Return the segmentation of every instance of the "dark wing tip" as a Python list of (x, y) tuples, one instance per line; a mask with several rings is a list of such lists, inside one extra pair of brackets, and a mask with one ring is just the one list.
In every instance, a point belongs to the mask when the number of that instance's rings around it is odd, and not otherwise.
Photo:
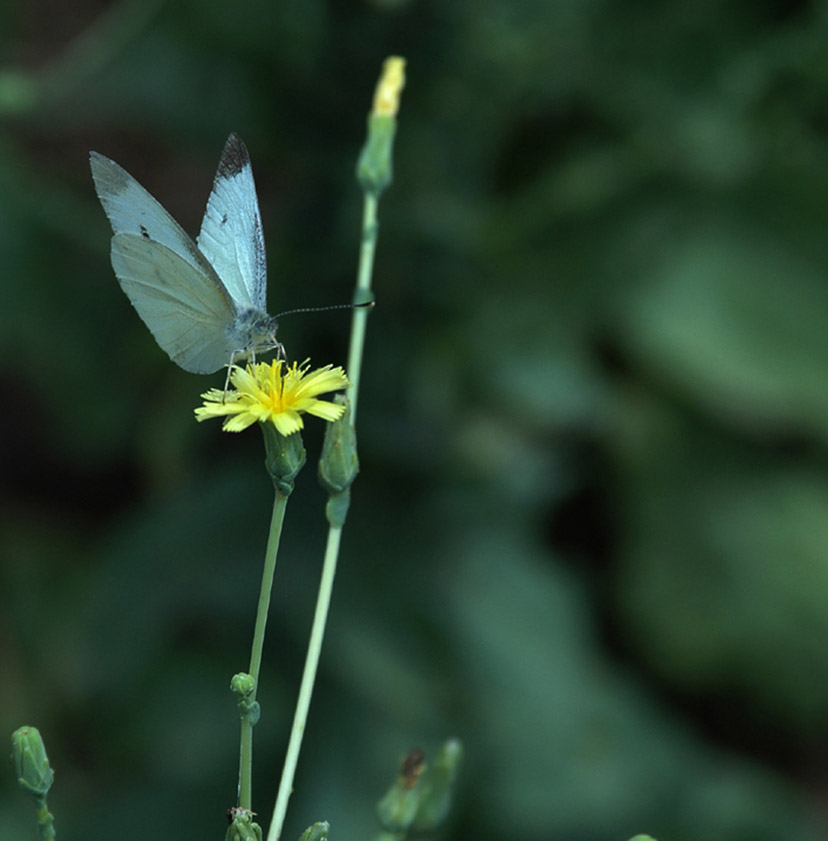
[(108, 160), (106, 157), (95, 151), (89, 151), (89, 158), (90, 166), (94, 174), (96, 168), (101, 167), (104, 162)]
[(91, 170), (97, 193), (103, 202), (104, 195), (116, 194), (122, 192), (132, 179), (126, 171), (116, 163), (102, 154), (91, 150), (89, 159)]
[(217, 177), (232, 178), (241, 172), (244, 167), (250, 163), (248, 152), (244, 143), (234, 131), (229, 136), (222, 153), (217, 172)]

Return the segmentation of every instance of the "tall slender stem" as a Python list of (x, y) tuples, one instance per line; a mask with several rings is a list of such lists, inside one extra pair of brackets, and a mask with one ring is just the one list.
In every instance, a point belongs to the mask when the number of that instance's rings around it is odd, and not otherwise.
[[(387, 60), (376, 92), (372, 114), (369, 118), (369, 135), (357, 166), (357, 177), (363, 188), (364, 196), (361, 239), (356, 287), (356, 293), (370, 293), (378, 233), (377, 212), (379, 195), (392, 179), (390, 162), (394, 123), (399, 96), (404, 80), (403, 74), (404, 60), (395, 57)], [(279, 841), (293, 784), (319, 662), (339, 552), (344, 515), (337, 525), (329, 512), (329, 530), (314, 618), (284, 766), (267, 841)], [(355, 421), (368, 311), (365, 307), (353, 310), (347, 372), (352, 384), (349, 394), (351, 426)], [(335, 496), (348, 498), (350, 486), (331, 494), (329, 507)], [(372, 117), (381, 112), (382, 116), (376, 124)]]
[[(277, 491), (274, 502), (264, 564), (253, 639), (249, 672), (254, 681), (253, 695), (249, 700), (252, 705), (256, 700), (265, 632), (280, 540), (287, 502), (287, 498)], [(238, 797), (240, 806), (246, 809), (252, 809), (252, 733), (255, 720), (249, 715), (242, 715), (241, 722), (239, 785)]]
[(265, 632), (278, 551), (287, 502), (287, 497), (277, 492), (275, 496), (267, 545), (256, 619), (249, 672), (258, 685)]
[(289, 798), (292, 792), (294, 778), (318, 667), (337, 564), (341, 534), (341, 528), (330, 528), (309, 644), (298, 698), (283, 770), (267, 841), (278, 841), (282, 831)]
[[(356, 289), (358, 293), (370, 291), (378, 232), (377, 210), (378, 204), (377, 196), (372, 193), (365, 193), (363, 205), (362, 234)], [(369, 309), (356, 307), (353, 311), (347, 370), (352, 386), (349, 392), (352, 424), (355, 422), (359, 390), (360, 377)]]
[[(298, 699), (272, 821), (268, 832), (267, 841), (279, 841), (290, 796), (308, 714), (322, 646), (342, 533), (341, 528), (331, 525), (329, 530), (320, 586)], [(357, 291), (370, 291), (377, 237), (377, 196), (366, 192), (363, 207), (362, 236), (357, 281)], [(354, 309), (349, 353), (348, 374), (352, 384), (349, 394), (352, 424), (355, 415), (366, 328), (367, 310)]]

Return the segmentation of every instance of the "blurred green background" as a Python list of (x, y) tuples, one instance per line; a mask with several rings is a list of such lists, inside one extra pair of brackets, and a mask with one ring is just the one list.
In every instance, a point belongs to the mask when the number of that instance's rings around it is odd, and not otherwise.
[[(372, 838), (375, 804), (407, 750), (461, 737), (467, 756), (447, 838), (621, 841), (640, 831), (674, 841), (802, 841), (826, 837), (828, 819), (828, 3), (813, 0), (683, 4), (611, 0), (439, 0), (20, 3), (0, 5), (0, 380), (9, 403), (0, 415), (0, 734), (29, 723), (42, 730), (57, 776), (50, 803), (61, 839), (221, 838), (236, 791), (238, 726), (228, 679), (246, 667), (271, 501), (260, 436), (192, 422), (199, 394), (221, 380), (183, 373), (159, 350), (119, 289), (108, 262), (110, 229), (93, 192), (87, 159), (90, 148), (118, 160), (195, 235), (225, 137), (237, 130), (252, 154), (268, 246), (270, 311), (349, 301), (356, 267), (361, 200), (352, 174), (381, 61), (392, 52), (408, 58), (392, 188), (385, 194), (359, 420), (362, 472), (355, 487), (322, 667), (284, 838), (323, 818), (339, 841)], [(321, 429), (306, 430), (310, 460), (289, 506), (266, 649), (255, 750), (254, 803), (268, 824), (311, 619), (325, 532), (322, 495), (313, 476)], [(349, 318), (337, 312), (286, 317), (279, 332), (292, 358), (344, 363)], [(8, 772), (0, 776), (0, 838), (35, 838), (33, 813)]]

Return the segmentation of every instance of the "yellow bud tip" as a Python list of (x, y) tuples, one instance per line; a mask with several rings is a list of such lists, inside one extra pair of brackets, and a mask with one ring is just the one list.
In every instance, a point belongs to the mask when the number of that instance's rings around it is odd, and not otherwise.
[(396, 116), (399, 108), (400, 96), (405, 83), (405, 59), (397, 56), (391, 56), (385, 60), (382, 73), (375, 92), (373, 107), (373, 115)]

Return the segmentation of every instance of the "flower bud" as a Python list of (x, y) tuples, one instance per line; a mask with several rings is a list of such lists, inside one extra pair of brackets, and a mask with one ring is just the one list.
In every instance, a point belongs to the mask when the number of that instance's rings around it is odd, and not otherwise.
[(405, 82), (405, 60), (399, 57), (390, 57), (385, 61), (382, 74), (375, 93), (373, 108), (368, 117), (368, 135), (357, 164), (357, 179), (365, 192), (377, 196), (391, 183), (393, 175), (392, 160), (393, 145), (396, 129), (396, 116), (399, 105), (399, 97)]
[(402, 760), (397, 780), (377, 804), (377, 813), (381, 824), (385, 830), (392, 832), (406, 832), (414, 822), (420, 807), (422, 791), (418, 784), (422, 774), (426, 767), (425, 757), (421, 749), (415, 748)]
[(327, 517), (332, 526), (337, 527), (344, 525), (350, 500), (350, 487), (359, 471), (355, 431), (351, 421), (350, 405), (345, 395), (337, 395), (334, 399), (336, 403), (347, 407), (342, 417), (330, 423), (326, 428), (323, 448), (318, 467), (318, 476), (320, 483), (329, 495), (326, 511)]
[(377, 804), (377, 813), (380, 823), (385, 830), (392, 832), (406, 832), (412, 824), (419, 808), (420, 794), (417, 788), (409, 788), (399, 781), (394, 784)]
[(54, 773), (50, 766), (41, 735), (35, 727), (23, 726), (12, 733), (12, 759), (19, 785), (25, 790), (37, 798), (41, 799), (45, 798), (54, 780)]
[(231, 680), (231, 691), (241, 698), (248, 697), (255, 691), (255, 679), (249, 673), (237, 673)]
[(237, 696), (240, 716), (243, 720), (249, 721), (250, 725), (254, 726), (258, 723), (261, 713), (261, 707), (254, 697), (255, 687), (255, 681), (252, 676), (246, 673), (237, 673), (231, 680), (230, 690)]
[(428, 831), (436, 828), (444, 821), (450, 808), (453, 790), (462, 758), (462, 746), (458, 740), (453, 739), (446, 742), (426, 769), (420, 785), (421, 792), (419, 808), (412, 829), (419, 831)]
[(225, 841), (262, 841), (262, 831), (260, 826), (253, 821), (254, 813), (248, 809), (237, 807), (228, 810), (228, 817), (230, 821), (230, 825), (225, 836)]
[(321, 821), (313, 824), (306, 829), (299, 838), (299, 841), (327, 841), (330, 825), (328, 821)]

